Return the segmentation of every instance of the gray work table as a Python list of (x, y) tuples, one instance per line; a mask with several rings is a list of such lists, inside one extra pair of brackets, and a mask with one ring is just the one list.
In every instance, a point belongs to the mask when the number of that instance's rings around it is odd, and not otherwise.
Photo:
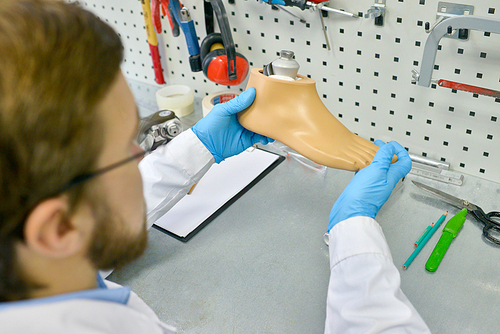
[[(149, 231), (150, 243), (144, 256), (126, 267), (113, 273), (110, 279), (133, 289), (152, 307), (163, 321), (177, 327), (181, 333), (322, 333), (324, 326), (327, 287), (329, 276), (328, 249), (322, 237), (327, 225), (331, 207), (354, 173), (330, 169), (325, 173), (313, 172), (293, 161), (285, 161), (253, 187), (220, 215), (186, 243), (177, 240), (154, 228)], [(462, 230), (452, 244), (437, 271), (431, 274), (424, 269), (424, 265), (441, 233), (441, 228), (406, 271), (401, 270), (402, 265), (413, 250), (413, 243), (426, 226), (447, 210), (452, 217), (459, 210), (426, 194), (408, 181), (414, 179), (469, 200), (487, 210), (500, 209), (498, 184), (466, 175), (463, 186), (450, 185), (409, 175), (401, 188), (395, 192), (379, 212), (377, 219), (383, 229), (392, 252), (394, 262), (400, 271), (403, 290), (434, 333), (495, 333), (499, 332), (500, 296), (500, 249), (484, 241), (479, 224), (469, 215)]]
[[(131, 288), (150, 305), (162, 321), (177, 327), (180, 333), (322, 333), (324, 328), (327, 288), (329, 277), (328, 249), (323, 240), (331, 207), (355, 173), (332, 169), (322, 172), (314, 171), (301, 165), (293, 159), (283, 162), (185, 244), (154, 228), (149, 231), (149, 245), (144, 255), (136, 261), (110, 275), (109, 279)], [(402, 265), (414, 249), (413, 244), (425, 227), (449, 210), (449, 218), (460, 210), (439, 200), (416, 187), (409, 181), (417, 180), (481, 206), (485, 211), (500, 210), (500, 189), (499, 184), (466, 175), (462, 187), (410, 175), (382, 208), (376, 218), (382, 227), (393, 255), (394, 262), (400, 272), (402, 289), (434, 333), (499, 333), (500, 326), (500, 248), (487, 243), (482, 237), (480, 224), (469, 214), (463, 228), (450, 247), (437, 271), (432, 273), (426, 271), (424, 265), (441, 234), (442, 226), (406, 271), (402, 271)], [(148, 113), (148, 106), (154, 104), (154, 87), (133, 83), (131, 87), (136, 97), (143, 97), (138, 101), (143, 117)], [(181, 120), (186, 129), (201, 118), (201, 99), (195, 99), (195, 112)]]

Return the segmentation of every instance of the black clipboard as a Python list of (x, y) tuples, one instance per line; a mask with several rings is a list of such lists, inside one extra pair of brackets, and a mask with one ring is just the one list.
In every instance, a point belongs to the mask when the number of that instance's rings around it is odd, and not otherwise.
[(236, 194), (229, 199), (225, 203), (202, 222), (188, 234), (185, 236), (180, 236), (161, 226), (154, 224), (153, 227), (158, 230), (163, 232), (176, 239), (184, 242), (188, 241), (212, 221), (232, 204), (238, 200), (242, 196), (250, 189), (285, 160), (285, 157), (275, 153), (260, 149), (256, 149), (276, 156), (276, 159), (269, 165), (249, 183)]

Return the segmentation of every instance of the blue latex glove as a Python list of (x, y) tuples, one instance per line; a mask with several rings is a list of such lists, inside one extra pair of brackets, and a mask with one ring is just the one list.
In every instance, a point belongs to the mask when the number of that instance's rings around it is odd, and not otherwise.
[[(329, 218), (328, 232), (338, 223), (349, 218), (359, 216), (363, 216), (375, 218), (379, 210), (389, 197), (397, 182), (411, 170), (411, 160), (407, 152), (401, 145), (394, 141), (385, 144), (379, 140), (374, 143), (381, 146), (370, 165), (357, 172), (335, 203), (331, 211)], [(398, 156), (397, 162), (390, 164), (394, 154)]]
[(253, 103), (256, 93), (255, 88), (251, 87), (228, 102), (218, 104), (203, 118), (192, 127), (192, 130), (214, 157), (217, 164), (227, 158), (240, 153), (249, 147), (257, 143), (267, 144), (274, 140), (264, 136), (250, 131), (241, 126), (237, 118), (237, 113), (249, 107)]

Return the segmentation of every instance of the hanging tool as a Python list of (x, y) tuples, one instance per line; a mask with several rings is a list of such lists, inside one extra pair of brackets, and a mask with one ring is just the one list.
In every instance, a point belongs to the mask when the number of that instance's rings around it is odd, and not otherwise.
[(169, 0), (152, 0), (152, 21), (157, 33), (160, 34), (162, 33), (160, 10), (160, 7), (163, 15), (168, 17), (172, 33), (174, 37), (178, 37), (180, 33), (179, 30), (179, 26), (175, 20), (172, 20), (172, 15), (171, 10), (169, 6)]
[(469, 212), (473, 214), (476, 219), (484, 225), (483, 230), (483, 236), (489, 241), (498, 245), (500, 245), (500, 212), (496, 211), (485, 213), (482, 208), (465, 200), (456, 197), (416, 181), (412, 181), (412, 183), (424, 190), (438, 196), (442, 200), (459, 208), (466, 208)]
[(265, 2), (272, 5), (280, 5), (290, 7), (297, 7), (302, 10), (309, 9), (317, 9), (355, 18), (358, 18), (358, 15), (348, 12), (324, 6), (329, 3), (329, 0), (309, 0), (311, 1), (305, 0), (262, 0)]
[(151, 18), (151, 9), (150, 5), (149, 0), (141, 0), (141, 2), (147, 35), (147, 39), (150, 49), (153, 65), (155, 75), (155, 79), (156, 83), (161, 84), (165, 84), (158, 47), (158, 43), (156, 34), (153, 25)]
[(317, 6), (318, 9), (329, 12), (346, 16), (354, 18), (358, 18), (359, 16), (356, 14), (337, 9), (326, 7), (326, 4), (330, 3), (329, 2), (329, 1), (325, 1), (317, 4), (311, 4), (312, 8), (313, 7)]
[(200, 55), (200, 49), (196, 32), (194, 24), (190, 16), (189, 10), (185, 7), (181, 7), (179, 0), (170, 0), (169, 5), (172, 11), (173, 17), (180, 26), (184, 34), (188, 48), (189, 56), (190, 54), (189, 61), (192, 72), (198, 72), (202, 70)]
[(493, 90), (485, 88), (475, 86), (446, 80), (442, 79), (439, 79), (437, 83), (441, 87), (464, 91), (482, 95), (489, 96), (496, 98), (500, 98), (500, 91)]
[[(319, 10), (318, 9), (319, 18), (320, 16), (320, 21), (325, 39), (327, 48), (327, 50), (331, 50), (331, 49), (327, 32), (326, 27), (324, 21), (322, 12)], [(318, 8), (322, 8), (322, 5), (323, 4), (319, 4), (318, 7)], [(321, 7), (319, 7), (320, 5)]]

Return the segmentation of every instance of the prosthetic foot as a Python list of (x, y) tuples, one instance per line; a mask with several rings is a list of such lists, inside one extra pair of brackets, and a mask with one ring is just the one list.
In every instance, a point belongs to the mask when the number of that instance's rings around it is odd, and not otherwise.
[(248, 108), (238, 114), (240, 124), (249, 130), (270, 137), (283, 143), (309, 159), (319, 164), (334, 168), (355, 171), (365, 167), (371, 162), (378, 148), (375, 144), (356, 135), (350, 131), (330, 113), (318, 96), (314, 80), (297, 74), (299, 80), (289, 81), (264, 75), (262, 69), (254, 68), (251, 72), (247, 87), (254, 87), (257, 93), (254, 103)]

